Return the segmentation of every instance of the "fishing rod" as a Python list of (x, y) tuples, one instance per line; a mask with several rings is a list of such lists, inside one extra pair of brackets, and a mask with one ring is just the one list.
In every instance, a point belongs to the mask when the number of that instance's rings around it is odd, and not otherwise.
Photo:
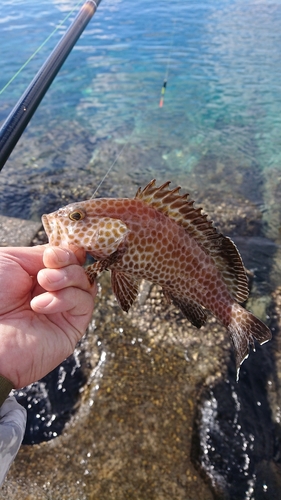
[(101, 0), (87, 0), (83, 5), (72, 23), (50, 55), (35, 76), (26, 90), (17, 103), (0, 129), (0, 172), (6, 162), (37, 108), (70, 52), (92, 17), (94, 15)]

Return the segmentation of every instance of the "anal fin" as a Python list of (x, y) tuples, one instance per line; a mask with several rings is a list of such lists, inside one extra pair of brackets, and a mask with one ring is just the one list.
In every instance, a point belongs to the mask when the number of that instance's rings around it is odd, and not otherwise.
[(195, 326), (199, 328), (205, 324), (207, 319), (207, 313), (205, 309), (199, 304), (191, 299), (182, 299), (172, 295), (170, 291), (163, 289), (164, 294), (166, 299), (170, 302), (172, 301), (175, 306), (179, 308), (188, 320)]
[(112, 289), (122, 309), (126, 312), (128, 312), (130, 308), (137, 296), (139, 291), (139, 281), (134, 278), (130, 275), (122, 272), (117, 271), (113, 269), (111, 272), (111, 279)]

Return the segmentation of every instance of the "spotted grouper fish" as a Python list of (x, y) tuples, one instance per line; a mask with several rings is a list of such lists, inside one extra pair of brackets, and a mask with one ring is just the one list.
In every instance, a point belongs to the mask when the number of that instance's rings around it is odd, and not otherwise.
[(127, 312), (138, 295), (140, 280), (145, 279), (162, 287), (166, 299), (180, 309), (189, 321), (198, 328), (205, 324), (208, 310), (228, 329), (235, 349), (237, 373), (242, 362), (249, 355), (249, 346), (254, 347), (254, 340), (262, 344), (271, 339), (271, 333), (268, 327), (239, 304), (244, 302), (248, 296), (248, 281), (241, 257), (234, 243), (216, 230), (201, 208), (194, 208), (194, 203), (187, 194), (179, 194), (180, 188), (169, 189), (169, 181), (158, 187), (153, 179), (143, 190), (139, 189), (134, 199), (99, 198), (71, 204), (41, 218), (51, 245), (65, 246), (70, 244), (81, 247), (97, 261), (87, 268), (86, 272), (91, 282), (104, 270), (110, 269), (112, 288), (122, 309)]

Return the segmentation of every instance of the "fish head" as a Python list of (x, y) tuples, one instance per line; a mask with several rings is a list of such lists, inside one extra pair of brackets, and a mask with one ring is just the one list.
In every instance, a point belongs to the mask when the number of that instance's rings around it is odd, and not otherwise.
[(71, 245), (83, 249), (94, 257), (98, 259), (106, 258), (118, 249), (119, 245), (125, 240), (129, 230), (125, 223), (120, 219), (109, 217), (104, 214), (99, 217), (92, 208), (91, 200), (88, 202), (74, 203), (61, 208), (53, 213), (42, 215), (42, 223), (49, 239), (49, 243), (54, 246), (67, 247)]

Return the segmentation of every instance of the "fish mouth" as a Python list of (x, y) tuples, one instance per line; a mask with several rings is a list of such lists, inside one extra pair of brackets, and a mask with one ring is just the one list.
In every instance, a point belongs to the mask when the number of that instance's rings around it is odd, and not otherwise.
[(43, 214), (41, 219), (42, 221), (43, 226), (46, 233), (49, 238), (51, 232), (51, 228), (48, 220), (48, 216), (45, 214)]
[(42, 215), (42, 223), (49, 240), (50, 245), (58, 245), (61, 240), (61, 233), (60, 228), (58, 222), (54, 219), (50, 219), (47, 214), (43, 214), (45, 215)]

